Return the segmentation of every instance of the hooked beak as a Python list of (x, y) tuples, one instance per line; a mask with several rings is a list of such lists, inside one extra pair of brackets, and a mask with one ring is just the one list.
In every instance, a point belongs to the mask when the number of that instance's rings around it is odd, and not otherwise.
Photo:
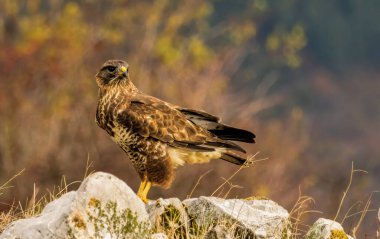
[(120, 76), (126, 77), (127, 75), (127, 71), (126, 67), (122, 66), (121, 68), (120, 66), (120, 70), (118, 74)]

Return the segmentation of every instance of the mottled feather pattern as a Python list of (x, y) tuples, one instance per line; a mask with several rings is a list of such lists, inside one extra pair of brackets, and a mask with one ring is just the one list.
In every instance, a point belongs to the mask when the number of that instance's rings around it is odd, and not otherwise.
[(99, 89), (99, 100), (96, 115), (96, 123), (106, 131), (119, 146), (125, 151), (141, 178), (146, 178), (151, 183), (165, 187), (169, 187), (173, 179), (175, 168), (186, 163), (205, 163), (212, 159), (220, 158), (239, 165), (245, 162), (246, 158), (232, 151), (246, 152), (240, 146), (225, 139), (249, 142), (254, 142), (254, 134), (244, 130), (234, 128), (220, 123), (220, 119), (203, 111), (182, 108), (170, 104), (154, 97), (141, 93), (132, 83), (126, 70), (129, 65), (122, 61), (112, 60), (107, 61), (96, 76)]
[[(179, 141), (194, 142), (200, 144), (205, 143), (207, 138), (213, 138), (214, 136), (208, 132), (190, 122), (176, 110), (171, 108), (163, 102), (157, 99), (152, 98), (147, 101), (145, 97), (141, 97), (137, 96), (133, 97), (132, 101), (128, 108), (120, 112), (117, 120), (127, 126), (132, 128), (141, 135), (147, 137), (152, 137), (167, 143), (172, 143), (175, 141)], [(144, 104), (142, 100), (146, 101)]]
[(149, 138), (144, 138), (138, 134), (134, 134), (132, 130), (126, 130), (125, 126), (116, 125), (115, 130), (115, 137), (112, 137), (117, 144), (125, 151), (132, 163), (134, 167), (142, 179), (146, 174), (149, 180), (154, 184), (160, 185), (163, 187), (168, 187), (173, 179), (173, 173), (169, 170), (172, 166), (167, 154), (166, 145), (163, 143), (157, 140)]

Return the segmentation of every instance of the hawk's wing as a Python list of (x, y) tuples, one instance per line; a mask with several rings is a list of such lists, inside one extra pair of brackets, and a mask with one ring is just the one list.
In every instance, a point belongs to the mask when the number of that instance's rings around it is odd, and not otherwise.
[(227, 140), (240, 141), (250, 143), (254, 143), (255, 135), (251, 132), (246, 130), (240, 129), (226, 125), (222, 123), (220, 118), (203, 111), (185, 108), (178, 108), (177, 109), (186, 116), (187, 119), (191, 121), (195, 124), (207, 130), (222, 139)]
[(144, 137), (151, 137), (166, 143), (175, 147), (190, 148), (193, 150), (206, 151), (213, 151), (215, 147), (227, 148), (245, 152), (241, 147), (231, 142), (219, 139), (213, 134), (192, 122), (181, 112), (169, 104), (153, 97), (142, 95), (136, 95), (131, 99), (131, 103), (124, 109), (118, 112), (118, 122), (127, 128)]

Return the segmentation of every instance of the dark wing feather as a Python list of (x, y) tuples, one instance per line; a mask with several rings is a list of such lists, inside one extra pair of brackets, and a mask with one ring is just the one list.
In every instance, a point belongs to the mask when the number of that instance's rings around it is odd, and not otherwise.
[(209, 129), (210, 132), (216, 135), (222, 139), (227, 140), (240, 141), (250, 143), (255, 143), (255, 134), (246, 130), (236, 128), (228, 126), (223, 124), (219, 124), (215, 129)]
[(209, 114), (203, 111), (199, 111), (192, 109), (182, 108), (178, 108), (178, 110), (185, 114), (186, 118), (191, 121), (195, 124), (202, 127), (206, 129), (220, 138), (226, 140), (240, 141), (244, 142), (253, 143), (255, 142), (255, 136), (253, 133), (246, 130), (236, 128), (220, 123), (220, 118)]
[(217, 123), (221, 121), (222, 120), (218, 117), (210, 114), (204, 111), (191, 109), (189, 108), (177, 108), (179, 111), (186, 115), (186, 117), (190, 120), (195, 120), (195, 121), (199, 120), (203, 121), (205, 120), (211, 122), (215, 122)]
[(138, 95), (131, 99), (130, 104), (124, 109), (118, 112), (117, 121), (127, 128), (131, 129), (136, 133), (144, 137), (151, 137), (166, 143), (175, 147), (186, 148), (198, 151), (214, 151), (214, 147), (220, 147), (245, 152), (241, 147), (231, 142), (221, 140), (211, 133), (188, 120), (186, 116), (168, 104), (156, 98), (144, 95)]

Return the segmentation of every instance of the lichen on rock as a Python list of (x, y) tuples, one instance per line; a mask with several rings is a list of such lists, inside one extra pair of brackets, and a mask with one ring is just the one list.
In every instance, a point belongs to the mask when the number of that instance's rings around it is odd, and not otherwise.
[(287, 230), (289, 222), (289, 213), (275, 202), (268, 200), (253, 200), (231, 199), (224, 199), (212, 197), (202, 197), (194, 199), (188, 199), (183, 202), (187, 209), (189, 215), (199, 227), (210, 222), (223, 221), (228, 227), (233, 228), (235, 234), (249, 238), (282, 238), (284, 234), (284, 230)]
[(345, 233), (343, 227), (337, 222), (332, 220), (321, 218), (320, 217), (313, 225), (309, 230), (305, 237), (305, 239), (349, 239), (353, 237), (351, 237)]

